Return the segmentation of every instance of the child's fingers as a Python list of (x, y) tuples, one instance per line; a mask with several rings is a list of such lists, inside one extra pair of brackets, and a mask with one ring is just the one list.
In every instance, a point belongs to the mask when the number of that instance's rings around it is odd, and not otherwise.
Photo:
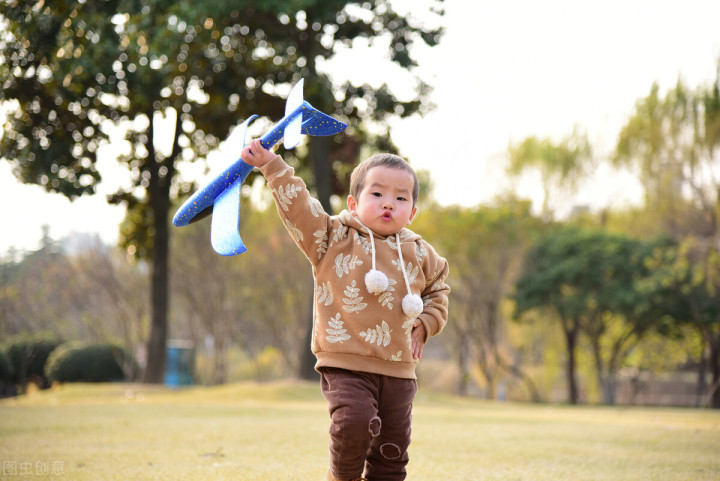
[(418, 342), (413, 342), (413, 358), (418, 359), (422, 357), (423, 348), (423, 344)]
[(259, 139), (252, 139), (245, 147), (241, 153), (241, 157), (246, 161), (252, 165), (256, 165), (256, 162), (260, 161), (259, 157), (263, 150), (265, 150), (261, 143)]
[(422, 327), (424, 331), (424, 326), (420, 320), (416, 319), (413, 324), (412, 341), (412, 345), (411, 347), (414, 359), (420, 359), (422, 356), (424, 346), (424, 342), (420, 339), (423, 339), (424, 332), (422, 334), (417, 331), (417, 327)]

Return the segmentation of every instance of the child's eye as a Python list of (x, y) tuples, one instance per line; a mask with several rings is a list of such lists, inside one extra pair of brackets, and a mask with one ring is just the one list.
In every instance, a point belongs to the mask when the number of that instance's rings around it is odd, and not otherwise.
[(374, 193), (370, 194), (376, 197), (381, 197), (381, 193), (377, 192), (372, 192)]
[(405, 201), (408, 200), (404, 197), (398, 197), (397, 200), (400, 201)]

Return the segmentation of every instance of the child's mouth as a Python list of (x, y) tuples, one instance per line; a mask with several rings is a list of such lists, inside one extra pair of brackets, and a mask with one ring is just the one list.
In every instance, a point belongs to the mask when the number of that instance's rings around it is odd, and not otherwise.
[(389, 221), (392, 220), (392, 214), (388, 212), (386, 212), (382, 215), (382, 219), (385, 221)]

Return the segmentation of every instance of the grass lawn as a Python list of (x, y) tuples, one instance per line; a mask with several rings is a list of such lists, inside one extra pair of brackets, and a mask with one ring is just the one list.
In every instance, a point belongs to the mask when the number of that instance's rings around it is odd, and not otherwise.
[[(328, 415), (317, 384), (286, 382), (262, 384), (248, 383), (173, 391), (154, 386), (119, 384), (91, 385), (70, 385), (0, 402), (0, 479), (100, 480), (258, 480), (324, 481), (327, 467)], [(423, 393), (422, 389), (415, 403), (413, 443), (410, 449), (409, 481), (514, 480), (562, 481), (693, 480), (720, 480), (720, 412), (706, 410), (643, 408), (577, 407), (550, 405), (503, 404)]]

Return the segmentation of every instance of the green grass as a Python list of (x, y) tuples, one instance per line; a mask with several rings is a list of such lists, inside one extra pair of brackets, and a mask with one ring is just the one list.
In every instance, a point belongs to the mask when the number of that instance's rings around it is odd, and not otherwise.
[[(145, 385), (70, 385), (0, 402), (0, 458), (2, 479), (119, 480), (291, 480), (324, 481), (327, 467), (328, 415), (317, 385), (287, 382), (262, 384), (246, 383), (210, 388), (197, 388), (175, 391)], [(415, 402), (413, 439), (408, 481), (515, 480), (561, 481), (693, 480), (720, 480), (720, 412), (686, 409), (579, 407), (551, 405), (502, 404), (422, 393)], [(54, 469), (55, 475), (43, 474)]]

